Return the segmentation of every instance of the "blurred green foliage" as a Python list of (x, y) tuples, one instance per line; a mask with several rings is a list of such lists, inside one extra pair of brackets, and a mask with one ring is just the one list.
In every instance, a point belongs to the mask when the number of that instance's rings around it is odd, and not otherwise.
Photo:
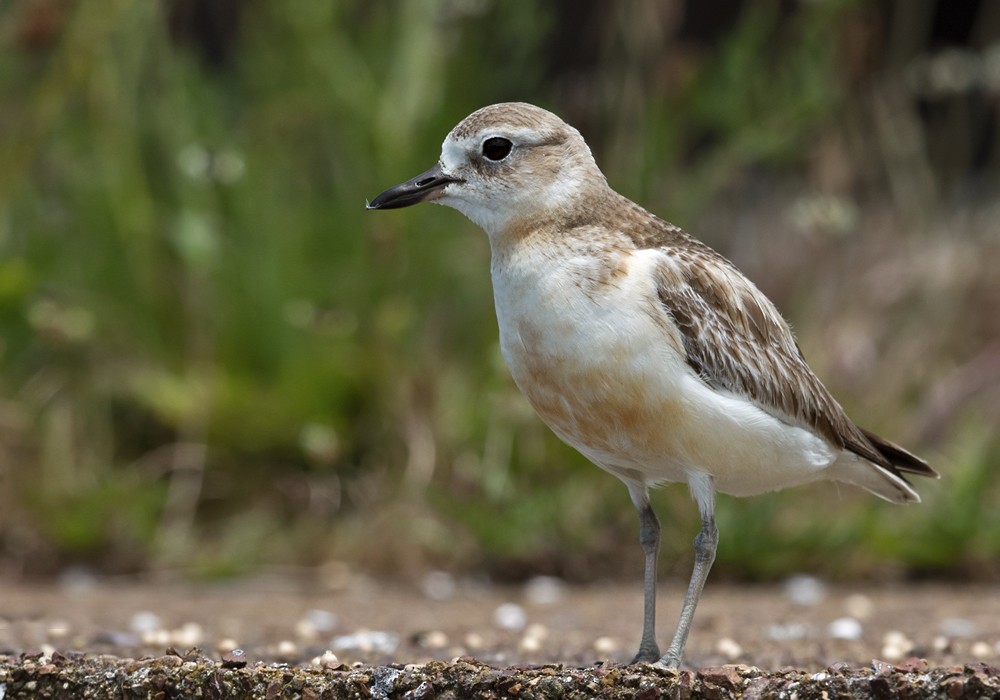
[[(891, 222), (881, 244), (850, 238), (795, 241), (771, 258), (723, 235), (712, 211), (756, 207), (750, 173), (769, 172), (782, 182), (808, 173), (817, 140), (843, 132), (838, 115), (852, 107), (830, 31), (858, 22), (857, 2), (802, 3), (791, 17), (775, 2), (754, 2), (712, 51), (686, 58), (657, 35), (641, 34), (647, 18), (615, 4), (583, 89), (553, 72), (553, 40), (562, 25), (554, 4), (450, 1), (246, 3), (227, 54), (209, 61), (190, 36), (168, 31), (169, 4), (118, 0), (99, 3), (20, 0), (0, 12), (0, 309), (0, 571), (46, 573), (76, 561), (114, 571), (177, 568), (208, 577), (342, 559), (379, 573), (431, 566), (480, 567), (502, 577), (543, 571), (583, 578), (638, 570), (637, 524), (624, 489), (551, 436), (517, 394), (498, 355), (485, 237), (456, 213), (427, 206), (398, 215), (366, 213), (365, 198), (430, 166), (449, 127), (479, 105), (521, 98), (555, 109), (583, 127), (613, 185), (680, 224), (703, 224), (711, 240), (759, 278), (796, 322), (807, 350), (856, 417), (864, 417), (877, 371), (900, 375), (883, 382), (870, 426), (916, 440), (921, 393), (988, 344), (988, 335), (970, 348), (935, 345), (926, 365), (873, 363), (866, 376), (840, 372), (823, 333), (843, 309), (869, 309), (868, 299), (832, 307), (824, 294), (850, 295), (854, 284), (841, 276), (874, 250), (907, 256)], [(900, 511), (846, 490), (831, 506), (832, 485), (720, 506), (720, 569), (734, 576), (775, 577), (800, 568), (843, 576), (894, 569), (959, 572), (1000, 556), (1000, 517), (987, 505), (999, 492), (994, 473), (1000, 442), (959, 410), (952, 448), (931, 451), (948, 477), (943, 484), (920, 483), (929, 505)], [(875, 343), (887, 354), (928, 332), (925, 321), (906, 322), (935, 308), (904, 292), (899, 304), (869, 310), (885, 326)], [(697, 520), (683, 488), (658, 493), (669, 558), (684, 570)], [(997, 291), (985, 283), (964, 288), (974, 298), (937, 297), (939, 316)]]

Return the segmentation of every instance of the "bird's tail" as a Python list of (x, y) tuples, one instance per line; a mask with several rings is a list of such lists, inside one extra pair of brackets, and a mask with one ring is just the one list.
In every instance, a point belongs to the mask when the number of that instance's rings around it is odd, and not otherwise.
[(929, 464), (900, 446), (861, 427), (861, 431), (876, 450), (898, 471), (937, 479), (940, 476)]
[(934, 478), (940, 475), (923, 460), (896, 444), (880, 437), (866, 430), (862, 429), (864, 435), (880, 457), (884, 458), (884, 463), (872, 461), (847, 448), (833, 466), (834, 479), (861, 487), (886, 500), (896, 503), (920, 502), (920, 497), (905, 478), (904, 473)]

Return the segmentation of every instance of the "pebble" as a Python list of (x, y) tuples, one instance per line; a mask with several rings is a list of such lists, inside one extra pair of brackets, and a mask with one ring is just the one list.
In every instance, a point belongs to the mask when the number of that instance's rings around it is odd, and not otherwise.
[(469, 632), (464, 639), (465, 646), (469, 649), (474, 651), (481, 649), (484, 645), (484, 639), (480, 634), (473, 632)]
[(951, 646), (951, 640), (947, 637), (943, 635), (936, 635), (932, 641), (932, 648), (937, 652), (946, 652), (950, 650)]
[(908, 673), (923, 673), (927, 671), (929, 667), (929, 664), (927, 660), (923, 658), (915, 656), (911, 656), (911, 657), (895, 665), (895, 669), (897, 672)]
[(150, 611), (140, 611), (133, 614), (130, 619), (129, 624), (130, 629), (134, 632), (141, 635), (145, 633), (162, 629), (162, 624), (159, 616)]
[(63, 620), (54, 620), (48, 624), (46, 632), (49, 639), (58, 641), (66, 639), (69, 635), (71, 631), (69, 623)]
[(141, 636), (141, 641), (143, 645), (151, 647), (165, 647), (171, 644), (171, 635), (170, 631), (163, 629), (144, 631)]
[(976, 625), (972, 621), (962, 618), (946, 618), (941, 621), (939, 625), (939, 629), (942, 634), (948, 637), (970, 637), (976, 634)]
[(534, 637), (525, 637), (521, 639), (519, 646), (520, 651), (524, 652), (533, 653), (540, 651), (542, 644), (542, 640)]
[(365, 630), (359, 630), (352, 634), (335, 637), (331, 643), (333, 651), (342, 650), (355, 650), (365, 653), (375, 652), (385, 655), (392, 654), (399, 646), (399, 635), (393, 632)]
[(773, 641), (791, 641), (803, 639), (807, 637), (809, 633), (809, 626), (804, 623), (787, 623), (783, 624), (771, 624), (766, 629), (766, 636)]
[(494, 623), (499, 628), (507, 630), (518, 630), (523, 629), (527, 622), (527, 617), (523, 607), (514, 603), (504, 603), (496, 608), (493, 615)]
[(319, 636), (319, 632), (313, 624), (304, 618), (295, 623), (295, 636), (304, 641), (309, 642), (314, 642)]
[(431, 630), (419, 635), (418, 642), (419, 646), (430, 649), (441, 649), (447, 646), (449, 642), (447, 635), (443, 631), (437, 630)]
[(986, 658), (994, 656), (994, 649), (991, 645), (984, 641), (977, 641), (971, 645), (970, 650), (971, 655), (977, 658)]
[(240, 647), (239, 643), (236, 640), (226, 637), (219, 640), (215, 646), (216, 650), (220, 653), (222, 653), (236, 649)]
[(543, 625), (536, 623), (527, 627), (519, 645), (521, 651), (526, 652), (536, 652), (541, 650), (543, 642), (548, 635), (548, 629)]
[(328, 632), (333, 630), (339, 623), (339, 619), (336, 613), (326, 610), (313, 608), (307, 611), (305, 617), (315, 628), (321, 632)]
[(293, 661), (298, 657), (299, 650), (296, 644), (290, 640), (280, 640), (276, 646), (275, 653), (279, 659), (287, 661)]
[(803, 606), (814, 606), (820, 604), (827, 596), (827, 587), (821, 580), (813, 576), (802, 574), (792, 576), (785, 581), (784, 586), (785, 595), (795, 604)]
[(446, 601), (452, 599), (456, 593), (457, 587), (456, 581), (452, 575), (445, 571), (435, 570), (427, 573), (424, 577), (422, 583), (422, 589), (425, 596), (431, 600), (440, 601)]
[(335, 668), (339, 666), (340, 662), (336, 654), (330, 650), (326, 650), (323, 654), (313, 659), (312, 664), (327, 669)]
[(561, 602), (565, 596), (565, 585), (560, 578), (549, 576), (537, 576), (530, 579), (525, 585), (524, 591), (527, 602), (537, 605), (552, 605)]
[(223, 668), (242, 668), (246, 666), (248, 661), (244, 650), (238, 648), (234, 648), (221, 654), (221, 660)]
[(852, 617), (842, 617), (832, 621), (828, 627), (828, 633), (831, 638), (845, 640), (860, 640), (863, 634), (863, 627), (860, 621)]
[(170, 643), (178, 647), (187, 649), (188, 648), (199, 646), (202, 642), (204, 636), (202, 627), (198, 623), (192, 622), (187, 622), (177, 629), (170, 632)]
[(908, 655), (913, 649), (913, 642), (906, 635), (899, 631), (889, 631), (883, 637), (881, 654), (886, 659), (890, 661), (897, 661), (902, 659)]
[(88, 569), (81, 567), (71, 567), (61, 572), (58, 578), (58, 584), (67, 594), (74, 595), (82, 595), (90, 592), (98, 588), (99, 582), (97, 576)]
[(593, 645), (595, 652), (602, 655), (610, 655), (615, 653), (621, 648), (621, 644), (617, 639), (607, 636), (601, 636), (594, 640)]
[(850, 594), (845, 600), (844, 604), (845, 610), (849, 616), (861, 621), (870, 619), (875, 610), (875, 604), (868, 596), (861, 594)]
[(730, 661), (734, 660), (743, 654), (743, 650), (740, 644), (731, 638), (727, 637), (721, 637), (716, 643), (715, 648), (716, 652), (727, 658)]
[(311, 609), (304, 614), (296, 623), (295, 628), (296, 635), (300, 638), (307, 641), (314, 641), (320, 636), (330, 633), (338, 624), (338, 618), (336, 614), (329, 611), (317, 609)]

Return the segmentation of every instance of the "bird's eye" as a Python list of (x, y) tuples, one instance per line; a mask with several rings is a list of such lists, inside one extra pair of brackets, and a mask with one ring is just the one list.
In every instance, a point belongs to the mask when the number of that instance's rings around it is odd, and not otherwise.
[(507, 157), (512, 149), (513, 144), (510, 140), (500, 137), (492, 137), (483, 141), (482, 150), (483, 156), (492, 161), (500, 161)]

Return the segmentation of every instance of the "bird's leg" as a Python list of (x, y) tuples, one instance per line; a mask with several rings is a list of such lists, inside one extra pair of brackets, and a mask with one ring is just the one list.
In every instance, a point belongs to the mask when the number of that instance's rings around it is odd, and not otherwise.
[(660, 652), (655, 636), (657, 571), (660, 531), (660, 523), (649, 501), (647, 490), (644, 486), (640, 489), (629, 488), (639, 514), (640, 522), (640, 541), (645, 555), (643, 631), (639, 651), (630, 663), (653, 662), (660, 658)]
[(701, 528), (694, 541), (695, 557), (694, 567), (674, 637), (665, 655), (657, 663), (669, 668), (678, 668), (682, 659), (692, 620), (705, 583), (715, 558), (718, 541), (718, 533), (713, 512), (702, 513)]

